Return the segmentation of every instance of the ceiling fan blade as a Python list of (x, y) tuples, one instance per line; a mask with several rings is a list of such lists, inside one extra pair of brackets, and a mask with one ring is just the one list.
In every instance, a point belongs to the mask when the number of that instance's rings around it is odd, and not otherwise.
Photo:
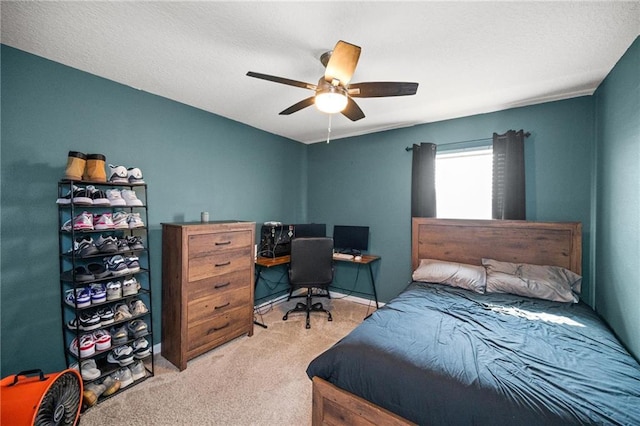
[(284, 78), (270, 75), (253, 72), (249, 71), (246, 75), (252, 77), (270, 81), (287, 85), (308, 89), (312, 90), (316, 90), (317, 86), (313, 84), (298, 81)]
[(350, 98), (348, 98), (348, 102), (346, 107), (341, 113), (352, 121), (356, 121), (361, 119), (365, 117), (363, 112), (357, 104)]
[(402, 96), (413, 95), (417, 93), (418, 83), (406, 82), (365, 82), (363, 83), (356, 83), (349, 85), (348, 92), (351, 97), (379, 97)]
[(307, 107), (314, 104), (315, 97), (313, 96), (311, 97), (307, 98), (293, 105), (279, 113), (281, 115), (289, 115)]
[(324, 77), (327, 82), (331, 83), (334, 79), (339, 81), (343, 88), (347, 86), (353, 75), (360, 56), (361, 48), (358, 46), (339, 40), (334, 49), (327, 64)]

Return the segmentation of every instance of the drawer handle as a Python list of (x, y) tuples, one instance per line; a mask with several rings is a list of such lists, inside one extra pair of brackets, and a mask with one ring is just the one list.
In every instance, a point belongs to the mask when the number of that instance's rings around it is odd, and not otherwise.
[(226, 283), (221, 284), (217, 284), (213, 287), (216, 289), (223, 288), (230, 285), (230, 282), (226, 282)]
[(219, 306), (214, 307), (214, 310), (221, 309), (226, 307), (230, 305), (230, 302), (227, 302), (226, 304)]
[(231, 264), (231, 261), (226, 261), (228, 262), (217, 264), (215, 264), (215, 267), (219, 267), (226, 266)]
[(207, 334), (211, 334), (212, 333), (223, 329), (229, 326), (230, 324), (230, 322), (227, 322), (226, 324), (220, 327), (214, 327), (207, 332)]
[(229, 241), (219, 242), (215, 242), (216, 247), (217, 246), (226, 245), (232, 244), (231, 243), (230, 239)]

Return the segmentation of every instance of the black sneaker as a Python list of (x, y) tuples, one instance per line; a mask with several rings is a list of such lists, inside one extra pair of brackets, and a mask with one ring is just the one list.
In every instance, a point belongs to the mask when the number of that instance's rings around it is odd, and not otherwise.
[(103, 190), (95, 188), (96, 187), (92, 185), (87, 185), (86, 190), (90, 197), (92, 201), (92, 205), (97, 206), (112, 206), (109, 200), (106, 196), (106, 194)]
[(126, 236), (127, 242), (131, 250), (144, 250), (144, 246), (140, 237), (136, 236), (128, 236), (127, 238)]
[(81, 257), (86, 257), (94, 255), (99, 254), (99, 251), (95, 245), (92, 237), (87, 235), (76, 239), (72, 250), (69, 250), (70, 254), (72, 252)]
[(72, 203), (78, 205), (93, 205), (93, 201), (90, 192), (85, 188), (81, 188), (79, 187), (74, 191), (72, 199)]

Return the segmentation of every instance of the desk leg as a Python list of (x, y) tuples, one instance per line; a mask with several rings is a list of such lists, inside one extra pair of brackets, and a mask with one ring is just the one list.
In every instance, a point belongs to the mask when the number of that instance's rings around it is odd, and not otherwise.
[[(262, 269), (261, 267), (256, 266), (256, 274), (254, 284), (254, 294), (258, 284), (260, 278), (260, 274)], [(254, 308), (254, 319), (253, 324), (257, 325), (266, 329), (268, 328), (266, 324), (257, 321), (255, 312), (256, 312), (255, 306)]]
[(372, 267), (372, 263), (369, 263), (368, 266), (370, 277), (371, 282), (373, 289), (374, 297), (376, 305), (376, 309), (380, 308), (379, 307), (378, 301), (377, 294), (374, 277)]

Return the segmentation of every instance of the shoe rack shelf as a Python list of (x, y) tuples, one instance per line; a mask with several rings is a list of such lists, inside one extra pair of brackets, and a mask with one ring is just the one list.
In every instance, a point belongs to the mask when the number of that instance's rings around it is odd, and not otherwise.
[[(151, 281), (148, 230), (148, 197), (146, 184), (137, 184), (60, 180), (58, 184), (59, 253), (61, 298), (62, 331), (66, 362), (69, 367), (76, 366), (84, 380), (84, 410), (128, 389), (154, 375)], [(138, 200), (135, 205), (114, 206), (103, 197), (100, 205), (88, 204), (91, 195), (86, 186), (103, 195), (108, 191), (133, 191)], [(99, 218), (106, 213), (112, 217), (117, 211), (121, 217), (136, 219), (112, 228), (108, 220)], [(93, 229), (93, 223), (99, 223), (103, 229)], [(102, 337), (99, 349), (96, 337)], [(76, 217), (84, 216), (77, 224)], [(92, 350), (90, 340), (87, 336), (94, 340)], [(82, 341), (88, 342), (85, 350)], [(85, 301), (88, 292), (90, 302)], [(79, 194), (78, 188), (86, 191)], [(104, 298), (100, 295), (104, 289)]]

